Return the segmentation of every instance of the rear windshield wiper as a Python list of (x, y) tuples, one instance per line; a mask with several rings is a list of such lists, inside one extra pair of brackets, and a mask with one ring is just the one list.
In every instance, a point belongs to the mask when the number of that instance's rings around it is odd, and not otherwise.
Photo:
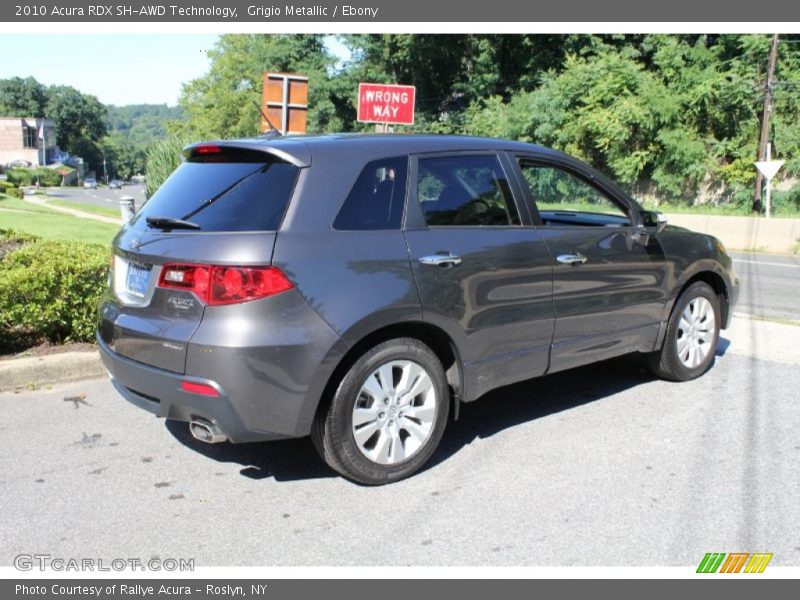
[(146, 222), (148, 226), (160, 229), (168, 230), (173, 229), (201, 229), (200, 225), (191, 221), (175, 218), (153, 216), (155, 217), (146, 217)]

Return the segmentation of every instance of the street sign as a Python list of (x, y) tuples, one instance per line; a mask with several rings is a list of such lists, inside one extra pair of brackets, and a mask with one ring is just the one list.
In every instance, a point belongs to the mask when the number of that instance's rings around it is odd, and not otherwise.
[(302, 75), (264, 72), (263, 77), (262, 99), (261, 110), (262, 115), (260, 131), (264, 133), (274, 128), (279, 130), (283, 135), (306, 133), (307, 125), (308, 95), (308, 78)]
[(768, 160), (766, 161), (759, 161), (754, 163), (757, 168), (768, 181), (774, 178), (774, 177), (785, 162), (784, 160)]
[(368, 123), (404, 124), (409, 125), (414, 124), (415, 86), (365, 83), (360, 83), (358, 95), (358, 121)]
[(772, 160), (772, 145), (767, 142), (766, 149), (766, 160), (756, 162), (755, 165), (762, 174), (766, 180), (766, 204), (765, 209), (766, 217), (770, 219), (771, 213), (771, 181), (785, 161), (781, 160)]

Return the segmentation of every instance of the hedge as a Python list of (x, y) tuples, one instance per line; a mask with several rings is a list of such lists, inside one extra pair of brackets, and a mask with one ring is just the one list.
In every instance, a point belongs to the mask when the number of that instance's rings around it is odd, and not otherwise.
[(0, 230), (0, 353), (14, 351), (41, 342), (93, 341), (96, 322), (96, 308), (107, 282), (109, 250), (101, 245), (39, 239), (12, 231)]
[(41, 168), (14, 168), (7, 171), (7, 180), (17, 186), (23, 186), (36, 185), (37, 177), (41, 186), (60, 186), (63, 177), (55, 169)]
[(11, 197), (16, 198), (22, 199), (24, 195), (23, 191), (17, 188), (13, 183), (6, 181), (0, 180), (0, 193), (4, 193)]

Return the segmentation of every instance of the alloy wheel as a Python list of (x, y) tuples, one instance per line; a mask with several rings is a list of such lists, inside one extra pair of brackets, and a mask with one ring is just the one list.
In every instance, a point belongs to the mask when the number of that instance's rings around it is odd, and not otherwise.
[(408, 459), (415, 455), (430, 437), (435, 423), (438, 398), (431, 377), (421, 365), (409, 360), (394, 360), (377, 367), (362, 384), (352, 412), (352, 432), (357, 446), (362, 454), (370, 460), (381, 465), (392, 465)]

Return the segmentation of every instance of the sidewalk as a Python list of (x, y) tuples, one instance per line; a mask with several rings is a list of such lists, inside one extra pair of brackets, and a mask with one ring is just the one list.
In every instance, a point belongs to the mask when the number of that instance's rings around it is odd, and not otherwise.
[(73, 351), (41, 356), (18, 358), (0, 361), (0, 392), (28, 388), (36, 388), (43, 385), (48, 385), (104, 376), (105, 371), (97, 351)]
[(55, 211), (71, 215), (80, 218), (91, 219), (120, 226), (122, 220), (114, 218), (70, 208), (52, 205), (45, 200), (32, 196), (24, 196), (24, 201), (42, 207)]

